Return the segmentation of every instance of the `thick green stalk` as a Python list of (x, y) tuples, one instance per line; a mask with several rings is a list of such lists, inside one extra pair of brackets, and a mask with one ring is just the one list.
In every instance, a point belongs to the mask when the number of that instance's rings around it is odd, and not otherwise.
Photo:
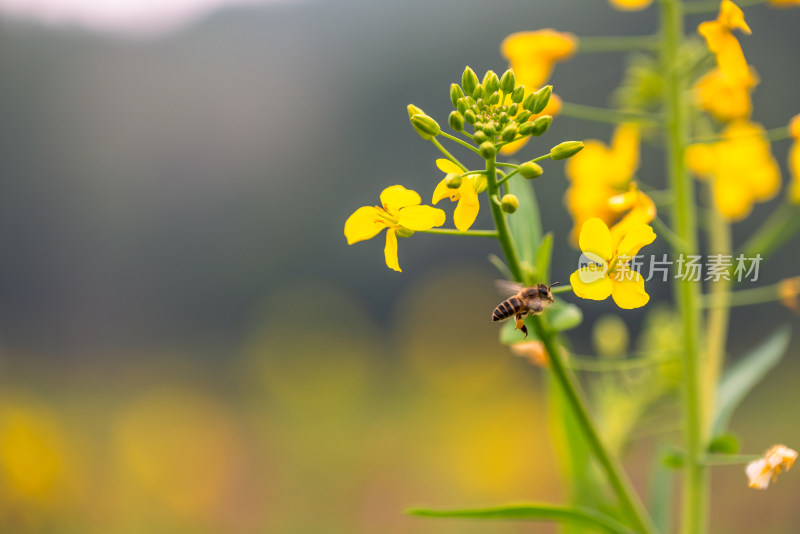
[[(565, 357), (557, 340), (557, 332), (550, 328), (541, 316), (533, 316), (533, 322), (537, 335), (541, 340), (550, 357), (551, 367), (556, 380), (573, 412), (586, 440), (609, 480), (620, 501), (623, 509), (637, 532), (644, 534), (656, 534), (656, 529), (630, 480), (619, 461), (610, 453), (601, 438), (589, 414), (588, 403), (576, 379), (565, 367)], [(498, 237), (506, 257), (506, 261), (516, 281), (522, 282), (522, 271), (514, 243), (503, 212), (493, 201), (490, 205), (498, 233)], [(487, 191), (491, 197), (498, 193), (495, 157), (487, 160)]]
[[(683, 480), (681, 533), (686, 534), (700, 534), (706, 532), (708, 522), (709, 486), (708, 470), (703, 463), (705, 440), (701, 404), (702, 400), (701, 389), (702, 383), (699, 338), (698, 285), (690, 280), (676, 279), (674, 287), (674, 297), (683, 322), (684, 349), (683, 354), (683, 392), (684, 436), (687, 454)], [(679, 67), (678, 53), (683, 35), (683, 14), (681, 0), (661, 0), (661, 28), (662, 44), (661, 55), (665, 79), (665, 95), (667, 130), (666, 143), (669, 181), (675, 196), (672, 212), (673, 226), (684, 247), (681, 253), (696, 254), (697, 248), (695, 201), (693, 185), (684, 163), (685, 150), (689, 139), (686, 101), (686, 81)]]

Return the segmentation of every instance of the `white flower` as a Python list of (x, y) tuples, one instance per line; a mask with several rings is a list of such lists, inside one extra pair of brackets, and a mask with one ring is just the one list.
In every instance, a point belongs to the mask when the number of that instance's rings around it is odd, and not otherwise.
[(797, 452), (783, 445), (779, 444), (772, 447), (765, 453), (764, 458), (754, 461), (748, 464), (745, 471), (749, 481), (749, 487), (759, 489), (765, 489), (769, 486), (770, 482), (774, 482), (780, 472), (789, 470), (798, 456)]

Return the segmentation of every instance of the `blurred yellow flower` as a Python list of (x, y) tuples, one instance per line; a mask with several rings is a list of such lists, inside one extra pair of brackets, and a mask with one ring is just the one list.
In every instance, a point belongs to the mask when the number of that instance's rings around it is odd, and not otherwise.
[[(562, 106), (562, 100), (557, 94), (551, 94), (550, 98), (546, 106), (540, 113), (531, 115), (528, 121), (532, 121), (541, 116), (546, 115), (555, 116), (560, 113)], [(506, 144), (501, 147), (499, 152), (504, 155), (512, 155), (518, 151), (530, 141), (530, 137), (526, 137)], [(525, 96), (538, 90), (536, 87), (528, 90), (526, 85)], [(511, 101), (509, 95), (504, 103), (509, 104)], [(519, 113), (522, 112), (521, 107)]]
[(65, 447), (65, 437), (54, 416), (45, 409), (32, 404), (4, 401), (0, 407), (0, 476), (4, 492), (24, 501), (42, 503), (54, 499), (65, 482), (67, 475), (67, 457)]
[(594, 300), (604, 300), (610, 295), (620, 308), (629, 309), (643, 307), (649, 300), (649, 295), (645, 292), (643, 276), (631, 269), (629, 263), (642, 247), (655, 241), (656, 235), (650, 226), (643, 224), (632, 225), (619, 241), (615, 241), (605, 223), (600, 218), (592, 218), (584, 223), (581, 230), (579, 243), (583, 255), (591, 261), (571, 274), (570, 281), (574, 293), (580, 298)]
[(686, 162), (691, 171), (701, 178), (709, 178), (712, 182), (712, 194), (715, 207), (723, 216), (730, 220), (741, 220), (751, 212), (754, 203), (769, 200), (779, 191), (781, 183), (779, 167), (772, 155), (770, 145), (763, 128), (758, 124), (745, 121), (736, 121), (728, 125), (722, 132), (720, 141), (710, 144), (698, 144), (687, 147)]
[(699, 79), (694, 86), (696, 106), (706, 111), (720, 121), (727, 122), (737, 119), (744, 119), (749, 118), (752, 108), (750, 93), (761, 82), (754, 70), (750, 68), (746, 77), (742, 79), (730, 79), (721, 69), (716, 68)]
[(778, 294), (783, 305), (796, 313), (800, 313), (800, 302), (798, 302), (798, 295), (800, 295), (800, 277), (792, 277), (780, 281), (778, 287)]
[(550, 29), (514, 33), (505, 38), (501, 44), (501, 53), (509, 61), (510, 67), (515, 73), (517, 83), (524, 85), (527, 89), (534, 90), (544, 85), (551, 73), (556, 62), (565, 60), (572, 56), (577, 46), (577, 38), (571, 33), (560, 32)]
[(769, 486), (770, 482), (774, 482), (782, 471), (788, 471), (794, 463), (798, 455), (797, 452), (783, 445), (778, 444), (769, 449), (762, 458), (748, 464), (745, 471), (749, 481), (749, 487), (757, 489), (765, 489)]
[(769, 0), (770, 5), (774, 7), (784, 8), (800, 6), (800, 0)]
[(632, 218), (644, 223), (650, 222), (655, 215), (655, 207), (651, 200), (632, 185), (631, 180), (639, 164), (639, 126), (627, 122), (618, 126), (615, 130), (610, 147), (597, 140), (588, 140), (584, 142), (584, 149), (566, 162), (565, 173), (571, 184), (567, 190), (564, 199), (567, 209), (573, 218), (574, 224), (571, 236), (572, 241), (577, 243), (579, 231), (585, 221), (597, 217), (610, 225), (620, 217), (623, 212), (638, 207), (636, 215)]
[(652, 2), (652, 0), (609, 0), (610, 3), (614, 8), (625, 11), (635, 11), (642, 10), (648, 7)]
[(738, 29), (747, 34), (752, 33), (745, 20), (742, 10), (730, 0), (722, 0), (717, 20), (703, 22), (698, 27), (698, 31), (705, 39), (709, 49), (715, 54), (719, 69), (727, 75), (730, 80), (746, 80), (750, 74), (747, 63), (739, 43), (732, 33), (733, 29)]
[(792, 178), (792, 183), (789, 195), (790, 201), (796, 204), (800, 204), (800, 113), (790, 121), (789, 128), (791, 134), (795, 141), (789, 150), (788, 161), (788, 165)]
[(616, 195), (608, 199), (607, 204), (611, 211), (616, 214), (625, 213), (625, 215), (615, 224), (610, 229), (613, 241), (619, 242), (625, 234), (629, 232), (631, 228), (638, 225), (650, 223), (656, 217), (656, 208), (654, 203), (650, 197), (638, 189), (635, 183), (631, 183), (629, 190), (624, 193)]
[(418, 193), (399, 185), (394, 185), (383, 190), (380, 196), (382, 207), (376, 206), (367, 206), (359, 208), (345, 222), (344, 233), (349, 245), (374, 237), (383, 229), (387, 229), (385, 252), (385, 260), (388, 267), (400, 273), (397, 251), (397, 234), (409, 235), (414, 231), (426, 230), (445, 224), (445, 211), (428, 206), (421, 205), (421, 198)]
[[(463, 178), (459, 188), (453, 189), (447, 187), (446, 179), (442, 179), (436, 187), (433, 194), (432, 204), (436, 204), (443, 199), (449, 197), (452, 202), (458, 201), (453, 217), (456, 228), (461, 231), (467, 231), (474, 222), (479, 212), (479, 198), (476, 189), (476, 180), (483, 175), (470, 175)], [(452, 173), (462, 175), (462, 170), (448, 159), (441, 158), (436, 160), (437, 167), (446, 174)]]
[(525, 357), (533, 364), (539, 367), (548, 367), (550, 366), (548, 354), (542, 342), (537, 340), (527, 341), (511, 344), (510, 349), (516, 356)]

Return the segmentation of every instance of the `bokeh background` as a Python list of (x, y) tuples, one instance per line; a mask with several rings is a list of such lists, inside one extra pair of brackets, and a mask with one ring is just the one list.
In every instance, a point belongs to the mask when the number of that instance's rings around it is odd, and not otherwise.
[[(18, 533), (487, 533), (550, 532), (546, 525), (440, 522), (402, 516), (407, 505), (478, 505), (527, 500), (558, 501), (565, 493), (550, 431), (552, 420), (543, 371), (497, 344), (497, 328), (488, 319), (498, 299), (491, 281), (499, 276), (486, 260), (495, 243), (421, 234), (400, 244), (401, 275), (385, 268), (380, 238), (348, 248), (342, 233), (344, 219), (359, 206), (373, 204), (383, 187), (399, 183), (429, 195), (440, 176), (433, 163), (438, 153), (411, 130), (404, 107), (411, 101), (444, 123), (449, 109), (448, 87), (469, 63), (477, 72), (506, 69), (498, 44), (510, 32), (549, 27), (582, 35), (645, 34), (656, 30), (656, 9), (627, 14), (613, 11), (605, 1), (317, 0), (208, 4), (189, 15), (92, 18), (90, 6), (78, 17), (66, 16), (70, 2), (0, 3), (0, 468), (0, 531)], [(775, 128), (798, 112), (798, 11), (756, 6), (746, 11), (754, 35), (743, 40), (744, 51), (763, 79), (754, 96), (755, 119)], [(768, 493), (749, 490), (740, 466), (719, 468), (714, 477), (713, 514), (717, 532), (787, 533), (800, 531), (799, 473), (786, 474)], [(782, 367), (757, 388), (733, 420), (746, 452), (760, 452), (776, 442), (800, 446), (796, 417), (799, 342), (794, 340)], [(606, 106), (625, 66), (618, 54), (591, 54), (558, 65), (552, 81), (564, 101)], [(560, 162), (545, 162), (546, 178), (536, 182), (546, 228), (556, 234), (554, 278), (566, 281), (577, 257), (565, 240), (571, 225), (561, 201), (566, 185)], [(775, 304), (734, 310), (730, 358), (755, 345), (776, 324), (800, 325), (792, 312)], [(519, 157), (535, 156), (562, 139), (609, 138), (611, 126), (558, 117), (544, 141), (527, 146)], [(644, 314), (614, 310), (613, 304), (583, 301), (585, 323), (570, 335), (576, 350), (590, 353), (592, 326), (604, 313), (618, 312), (636, 338)], [(798, 274), (796, 240), (761, 267), (765, 284)], [(637, 485), (646, 488), (656, 437), (637, 439), (627, 458)], [(640, 181), (662, 187), (662, 153), (645, 145)], [(739, 243), (768, 214), (775, 200), (734, 228)], [(649, 286), (652, 299), (670, 303), (668, 285)], [(783, 170), (789, 142), (773, 145)], [(475, 227), (489, 226), (484, 212)]]

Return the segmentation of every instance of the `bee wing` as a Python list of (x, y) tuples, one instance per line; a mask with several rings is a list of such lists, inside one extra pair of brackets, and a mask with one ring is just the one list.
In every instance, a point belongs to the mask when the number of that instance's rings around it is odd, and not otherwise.
[(509, 297), (514, 295), (520, 292), (525, 286), (521, 284), (507, 280), (496, 280), (495, 285), (499, 292), (504, 295)]

